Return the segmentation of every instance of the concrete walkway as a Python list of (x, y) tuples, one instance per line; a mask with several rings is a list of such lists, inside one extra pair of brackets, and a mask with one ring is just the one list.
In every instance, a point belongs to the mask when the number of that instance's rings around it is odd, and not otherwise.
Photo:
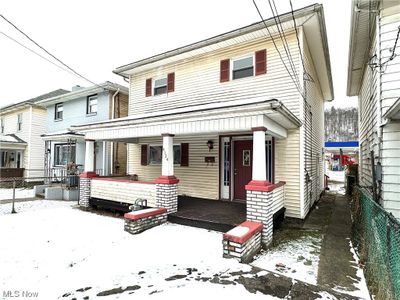
[(332, 288), (351, 293), (357, 290), (355, 284), (361, 280), (357, 275), (357, 266), (352, 254), (350, 244), (352, 222), (350, 212), (349, 197), (335, 192), (327, 192), (319, 201), (302, 226), (302, 229), (308, 229), (319, 230), (323, 235), (318, 271), (317, 285), (327, 288)]

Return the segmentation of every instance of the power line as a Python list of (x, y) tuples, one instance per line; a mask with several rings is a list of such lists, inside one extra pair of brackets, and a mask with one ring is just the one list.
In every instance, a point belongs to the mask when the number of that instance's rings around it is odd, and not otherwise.
[(296, 21), (295, 19), (293, 7), (292, 2), (293, 1), (289, 0), (290, 3), (291, 13), (294, 25), (296, 37), (297, 43), (299, 49), (301, 61), (302, 61), (303, 71), (304, 75), (308, 76), (310, 78), (309, 81), (314, 82), (314, 80), (310, 74), (306, 71), (304, 59), (302, 52), (302, 51), (298, 34)]
[(296, 88), (301, 95), (302, 95), (302, 93), (298, 84), (294, 78), (293, 77), (288, 68), (276, 43), (275, 40), (272, 35), (256, 3), (255, 0), (253, 0), (253, 3), (267, 31), (280, 58), (288, 74), (291, 78), (296, 87)]
[[(280, 38), (282, 41), (284, 48), (286, 54), (295, 77), (297, 80), (300, 87), (301, 85), (299, 78), (299, 77), (296, 71), (296, 67), (294, 63), (293, 58), (290, 51), (290, 48), (287, 41), (282, 24), (280, 20), (279, 14), (276, 7), (275, 2), (276, 1), (272, 0), (273, 5), (272, 4), (271, 5), (271, 0), (268, 0), (269, 5), (276, 25)], [(275, 7), (275, 11), (274, 12), (273, 6)]]
[(0, 32), (0, 34), (1, 34), (17, 44), (31, 52), (45, 60), (50, 63), (64, 71), (69, 73), (73, 75), (75, 75), (75, 74), (55, 63), (39, 53), (35, 51), (8, 35), (3, 32)]
[(2, 18), (8, 23), (12, 26), (19, 32), (23, 35), (38, 47), (60, 63), (64, 66), (70, 70), (75, 74), (81, 78), (92, 84), (102, 88), (101, 86), (93, 82), (70, 67), (59, 59), (54, 55), (48, 51), (31, 38), (14, 24), (6, 18), (1, 14), (0, 15), (1, 19)]

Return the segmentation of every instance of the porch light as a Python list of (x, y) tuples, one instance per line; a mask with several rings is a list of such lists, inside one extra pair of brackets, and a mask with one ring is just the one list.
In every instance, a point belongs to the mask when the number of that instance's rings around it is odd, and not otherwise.
[(215, 143), (211, 140), (208, 140), (207, 143), (207, 145), (210, 152), (213, 148), (213, 144)]

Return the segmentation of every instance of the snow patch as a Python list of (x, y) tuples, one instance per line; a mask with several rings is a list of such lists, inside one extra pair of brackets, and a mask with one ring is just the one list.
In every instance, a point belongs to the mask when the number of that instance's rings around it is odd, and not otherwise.
[(236, 236), (237, 237), (241, 237), (245, 235), (249, 232), (250, 229), (247, 227), (242, 226), (238, 226), (234, 228), (227, 232), (228, 235)]

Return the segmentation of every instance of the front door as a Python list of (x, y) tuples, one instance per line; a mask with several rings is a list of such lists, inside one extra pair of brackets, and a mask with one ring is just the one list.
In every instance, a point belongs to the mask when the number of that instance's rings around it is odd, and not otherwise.
[(246, 194), (245, 187), (252, 179), (252, 160), (253, 140), (240, 140), (238, 141), (234, 141), (234, 200), (246, 200)]

